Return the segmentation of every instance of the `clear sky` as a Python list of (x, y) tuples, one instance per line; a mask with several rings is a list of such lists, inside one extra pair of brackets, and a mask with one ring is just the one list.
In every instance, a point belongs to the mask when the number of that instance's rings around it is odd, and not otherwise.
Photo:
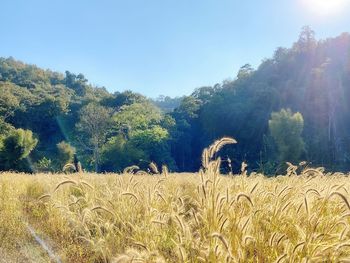
[(249, 63), (257, 67), (263, 58), (271, 57), (277, 46), (290, 47), (297, 39), (302, 26), (309, 25), (315, 30), (318, 38), (334, 37), (341, 33), (350, 31), (349, 0), (119, 0), (0, 0), (0, 56), (5, 57), (12, 56), (27, 63), (62, 72), (66, 70), (76, 73), (83, 73), (93, 85), (104, 86), (111, 92), (129, 89), (154, 98), (160, 94), (175, 96), (189, 94), (197, 87), (214, 84), (229, 78), (234, 78), (240, 66)]

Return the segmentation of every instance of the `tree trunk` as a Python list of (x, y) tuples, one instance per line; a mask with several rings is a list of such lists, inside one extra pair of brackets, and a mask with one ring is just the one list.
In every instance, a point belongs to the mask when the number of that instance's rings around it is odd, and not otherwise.
[(94, 168), (96, 173), (100, 172), (99, 171), (99, 152), (98, 147), (99, 149), (98, 145), (95, 145), (94, 152)]

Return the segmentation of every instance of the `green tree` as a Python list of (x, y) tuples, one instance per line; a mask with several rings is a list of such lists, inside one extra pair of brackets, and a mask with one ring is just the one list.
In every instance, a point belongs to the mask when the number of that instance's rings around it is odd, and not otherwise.
[(36, 147), (38, 140), (34, 138), (33, 133), (29, 130), (18, 129), (12, 131), (9, 135), (5, 137), (0, 145), (0, 166), (6, 170), (13, 169), (15, 170), (26, 169), (25, 165), (23, 162), (24, 159), (27, 158), (32, 151)]
[(57, 162), (59, 169), (61, 169), (68, 163), (73, 161), (75, 152), (77, 150), (68, 143), (64, 141), (63, 141), (59, 143), (58, 142), (57, 147), (58, 155)]
[(197, 89), (194, 95), (184, 97), (179, 107), (174, 110), (171, 114), (176, 123), (175, 127), (171, 129), (171, 150), (173, 158), (175, 159), (176, 165), (181, 171), (195, 171), (199, 166), (199, 162), (200, 152), (202, 148), (198, 143), (198, 142), (201, 137), (199, 123), (199, 116), (203, 101), (197, 97), (205, 98), (209, 100), (212, 95), (212, 90), (205, 88), (203, 89)]
[(135, 131), (130, 139), (130, 143), (134, 148), (143, 150), (145, 154), (144, 161), (149, 163), (153, 161), (159, 164), (167, 164), (172, 170), (174, 167), (174, 163), (172, 158), (170, 154), (170, 150), (168, 142), (169, 134), (167, 130), (157, 125), (147, 129)]
[(116, 113), (113, 117), (114, 122), (116, 127), (119, 131), (123, 131), (128, 133), (128, 134), (136, 130), (145, 129), (153, 125), (159, 124), (163, 117), (159, 108), (154, 105), (148, 101), (143, 102), (139, 102), (129, 105), (125, 105), (121, 107), (120, 111)]
[(304, 142), (301, 135), (303, 130), (304, 122), (302, 115), (298, 112), (294, 113), (289, 109), (283, 109), (278, 112), (273, 112), (269, 121), (269, 127), (270, 133), (276, 144), (278, 151), (280, 161), (283, 162), (288, 161), (293, 162), (297, 162), (301, 156), (304, 150)]
[(12, 129), (13, 131), (14, 127), (6, 122), (0, 117), (0, 142)]
[(298, 42), (296, 44), (298, 51), (306, 52), (310, 52), (311, 51), (317, 46), (317, 42), (315, 38), (315, 32), (308, 26), (304, 26), (302, 29), (301, 33), (300, 33)]
[(2, 83), (0, 81), (0, 118), (2, 118), (5, 122), (8, 117), (13, 116), (15, 111), (19, 108), (20, 104), (20, 102), (18, 98), (11, 92), (11, 85)]
[(237, 75), (237, 78), (240, 79), (249, 77), (254, 71), (254, 70), (250, 64), (246, 64), (240, 68)]
[(136, 102), (132, 104), (127, 104), (120, 107), (119, 111), (114, 114), (113, 119), (113, 136), (109, 138), (103, 148), (102, 155), (103, 162), (102, 167), (105, 171), (120, 171), (127, 166), (135, 164), (146, 168), (151, 161), (161, 164), (166, 164), (173, 168), (174, 163), (170, 153), (169, 140), (169, 134), (168, 130), (175, 125), (174, 119), (169, 116), (164, 116), (156, 106), (148, 100)]
[(35, 165), (35, 171), (38, 172), (51, 172), (53, 171), (53, 167), (52, 162), (51, 160), (45, 157), (44, 157), (38, 161)]
[(141, 149), (136, 147), (129, 141), (127, 141), (125, 137), (121, 134), (111, 137), (105, 144), (102, 149), (102, 163), (101, 168), (104, 171), (113, 171), (122, 172), (125, 167), (133, 165), (137, 165), (144, 164), (148, 165), (148, 163), (140, 163), (140, 160), (145, 160), (148, 158), (145, 152)]
[(94, 168), (97, 173), (99, 171), (100, 155), (101, 148), (106, 141), (107, 135), (110, 125), (111, 118), (111, 114), (109, 109), (92, 102), (85, 106), (80, 110), (79, 117), (79, 122), (75, 125), (80, 133), (79, 141), (86, 151), (87, 150), (92, 151), (93, 157)]

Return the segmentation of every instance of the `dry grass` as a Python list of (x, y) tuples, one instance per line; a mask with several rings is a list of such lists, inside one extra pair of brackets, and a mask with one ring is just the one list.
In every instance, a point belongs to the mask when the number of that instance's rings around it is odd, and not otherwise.
[(247, 174), (246, 170), (242, 168), (242, 174), (234, 176), (222, 176), (218, 174), (219, 160), (213, 160), (213, 155), (208, 151), (204, 169), (197, 174), (170, 174), (163, 168), (165, 172), (157, 175), (115, 174), (102, 175), (83, 173), (68, 176), (40, 174), (34, 176), (6, 173), (0, 174), (0, 250), (10, 255), (22, 244), (32, 242), (25, 229), (26, 222), (33, 226), (41, 237), (48, 242), (63, 262), (347, 262), (350, 257), (350, 210), (349, 201), (350, 182), (348, 176), (340, 173), (324, 175), (320, 170), (310, 170), (296, 175), (296, 169), (288, 172), (289, 176), (279, 176), (275, 178), (268, 178), (260, 174)]
[(350, 240), (349, 223), (350, 213), (348, 200), (350, 187), (349, 178), (341, 174), (324, 176), (308, 177), (303, 175), (286, 177), (268, 178), (258, 174), (247, 176), (226, 177), (209, 174), (175, 174), (151, 176), (123, 175), (108, 174), (104, 175), (84, 174), (71, 176), (39, 174), (35, 176), (5, 173), (0, 175), (0, 248), (10, 254), (30, 239), (24, 227), (26, 222), (30, 223), (45, 240), (49, 241), (63, 262), (131, 262), (179, 262), (275, 262), (304, 262), (308, 259), (314, 262), (337, 262), (350, 257)]

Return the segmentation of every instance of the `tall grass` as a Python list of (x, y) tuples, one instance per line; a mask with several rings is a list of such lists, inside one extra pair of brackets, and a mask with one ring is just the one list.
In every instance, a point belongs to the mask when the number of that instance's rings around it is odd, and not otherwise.
[(261, 174), (254, 173), (248, 174), (243, 164), (242, 173), (234, 176), (223, 176), (219, 173), (220, 159), (215, 157), (217, 151), (226, 143), (236, 142), (225, 137), (225, 140), (216, 142), (203, 153), (203, 168), (196, 174), (169, 174), (165, 166), (160, 174), (157, 167), (157, 175), (133, 174), (136, 166), (126, 170), (124, 175), (109, 174), (101, 175), (82, 173), (71, 175), (51, 175), (39, 174), (35, 176), (6, 173), (0, 175), (0, 183), (3, 187), (0, 193), (0, 219), (7, 218), (6, 222), (0, 225), (3, 240), (0, 244), (2, 249), (9, 251), (28, 238), (20, 222), (27, 221), (43, 239), (50, 243), (63, 262), (343, 262), (350, 258), (350, 212), (349, 199), (350, 183), (347, 175), (338, 173), (325, 175), (321, 169), (309, 169), (297, 173), (298, 169), (290, 166), (287, 175), (268, 178)]

